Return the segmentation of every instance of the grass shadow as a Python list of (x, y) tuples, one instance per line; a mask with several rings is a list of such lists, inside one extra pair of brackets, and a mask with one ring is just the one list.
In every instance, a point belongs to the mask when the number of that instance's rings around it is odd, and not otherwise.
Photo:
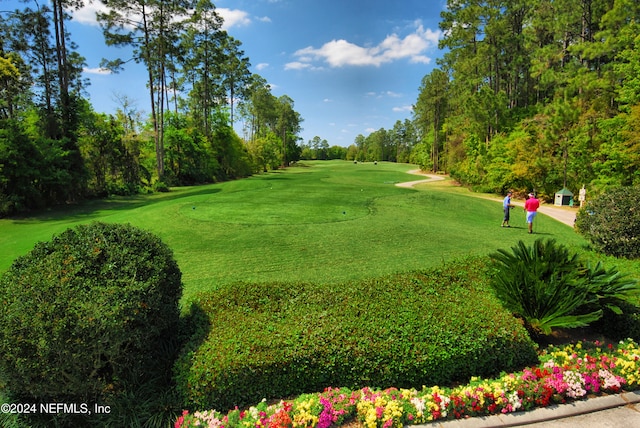
[(31, 223), (35, 220), (42, 221), (55, 221), (64, 219), (65, 221), (84, 220), (89, 220), (97, 216), (103, 211), (125, 211), (162, 202), (168, 202), (190, 197), (214, 194), (220, 192), (221, 188), (211, 188), (208, 186), (204, 188), (200, 186), (190, 190), (180, 189), (165, 193), (156, 193), (147, 195), (117, 196), (104, 199), (96, 199), (84, 201), (78, 204), (72, 204), (50, 208), (42, 211), (35, 211), (27, 215), (7, 217), (14, 224), (27, 224)]
[(184, 312), (180, 319), (179, 336), (180, 349), (174, 363), (173, 372), (176, 393), (184, 409), (190, 408), (188, 394), (189, 388), (188, 386), (190, 369), (193, 361), (192, 355), (198, 350), (207, 339), (210, 333), (211, 325), (209, 318), (202, 306), (197, 302), (191, 302), (188, 311)]

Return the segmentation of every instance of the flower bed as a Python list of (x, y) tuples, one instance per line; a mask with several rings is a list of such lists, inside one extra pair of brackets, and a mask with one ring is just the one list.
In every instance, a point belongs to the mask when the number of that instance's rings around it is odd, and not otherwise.
[(300, 395), (296, 398), (269, 405), (266, 401), (245, 410), (235, 409), (225, 414), (213, 410), (191, 413), (185, 410), (175, 423), (175, 428), (200, 427), (311, 427), (326, 428), (356, 421), (368, 428), (411, 425), (447, 419), (456, 419), (522, 411), (577, 400), (590, 396), (638, 389), (640, 378), (640, 347), (630, 339), (616, 345), (603, 346), (599, 343), (579, 343), (562, 347), (549, 347), (540, 354), (540, 364), (517, 373), (505, 374), (496, 379), (472, 378), (469, 384), (452, 388), (424, 387), (420, 390), (391, 388), (383, 390), (369, 389), (351, 390), (344, 388), (328, 388), (322, 393)]

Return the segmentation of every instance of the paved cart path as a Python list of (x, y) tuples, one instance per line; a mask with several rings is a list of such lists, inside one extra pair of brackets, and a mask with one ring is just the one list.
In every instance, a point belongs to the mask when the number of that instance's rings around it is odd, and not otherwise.
[[(576, 216), (577, 209), (565, 206), (561, 206), (563, 207), (542, 203), (539, 209), (539, 212), (546, 215), (573, 228)], [(400, 187), (411, 188), (418, 184), (426, 183), (445, 179), (445, 176), (427, 173), (417, 170), (411, 170), (407, 172), (411, 174), (424, 176), (429, 178), (412, 181), (397, 183), (396, 186)], [(487, 194), (469, 193), (470, 196), (493, 200), (501, 202), (502, 198)], [(524, 207), (524, 201), (516, 200), (515, 199), (511, 202), (518, 207)]]

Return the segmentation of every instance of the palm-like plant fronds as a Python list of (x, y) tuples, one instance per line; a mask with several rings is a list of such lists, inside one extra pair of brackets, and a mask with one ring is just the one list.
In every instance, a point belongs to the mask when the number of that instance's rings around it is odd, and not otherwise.
[(583, 265), (576, 254), (571, 254), (567, 248), (553, 240), (537, 239), (531, 247), (521, 241), (509, 251), (501, 249), (491, 255), (499, 270), (492, 283), (498, 297), (513, 314), (523, 319), (530, 329), (537, 333), (550, 334), (553, 328), (572, 328), (586, 326), (602, 317), (604, 307), (609, 308), (617, 313), (621, 312), (619, 304), (640, 292), (637, 282), (619, 273), (615, 268), (607, 270), (599, 263), (595, 265)]
[(616, 268), (606, 269), (600, 261), (594, 265), (588, 263), (582, 269), (581, 275), (587, 283), (590, 291), (597, 299), (599, 305), (604, 308), (606, 307), (616, 314), (622, 314), (621, 303), (628, 302), (632, 303), (640, 293), (640, 288), (637, 280), (621, 273)]

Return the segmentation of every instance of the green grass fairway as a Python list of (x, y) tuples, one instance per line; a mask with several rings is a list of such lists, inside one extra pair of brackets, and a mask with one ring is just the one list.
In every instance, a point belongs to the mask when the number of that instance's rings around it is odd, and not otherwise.
[(466, 190), (452, 186), (448, 180), (419, 186), (415, 189), (398, 188), (394, 183), (421, 179), (406, 173), (416, 166), (390, 163), (362, 164), (340, 161), (308, 162), (301, 166), (225, 183), (176, 189), (169, 193), (98, 201), (19, 219), (0, 219), (0, 271), (6, 270), (15, 258), (29, 251), (37, 241), (47, 240), (69, 227), (95, 220), (110, 222), (127, 222), (156, 233), (172, 248), (182, 271), (187, 301), (196, 291), (213, 289), (245, 281), (269, 282), (274, 281), (335, 282), (431, 267), (442, 262), (470, 254), (484, 254), (514, 245), (518, 240), (533, 241), (538, 237), (553, 238), (577, 250), (587, 243), (569, 227), (543, 215), (537, 216), (534, 235), (527, 234), (522, 210), (514, 210), (511, 229), (500, 228), (502, 212), (501, 203), (474, 197)]

